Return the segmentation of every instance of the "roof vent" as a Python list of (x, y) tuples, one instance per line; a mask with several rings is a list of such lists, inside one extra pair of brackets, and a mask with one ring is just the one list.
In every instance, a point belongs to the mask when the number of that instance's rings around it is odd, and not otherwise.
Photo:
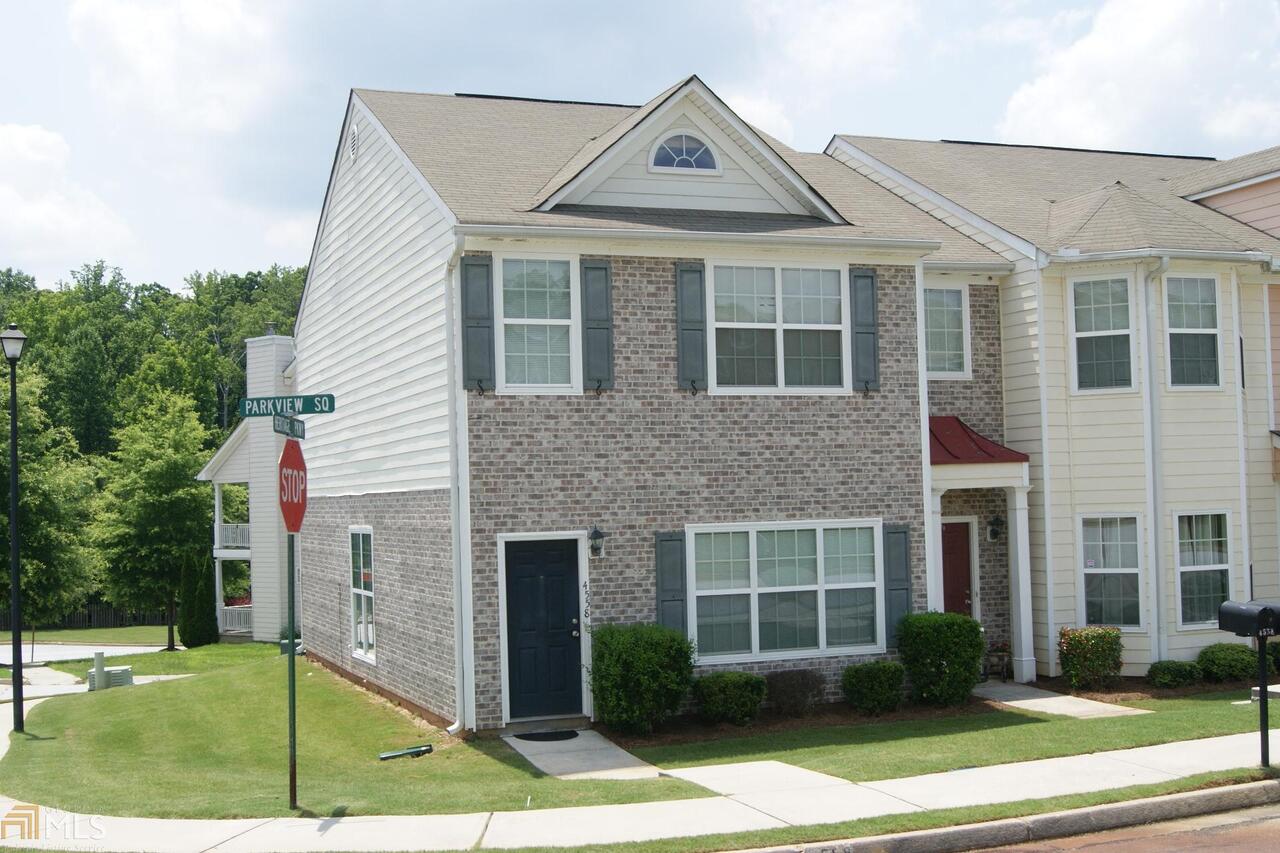
[(347, 143), (349, 158), (354, 161), (358, 154), (358, 127), (353, 125), (349, 131)]

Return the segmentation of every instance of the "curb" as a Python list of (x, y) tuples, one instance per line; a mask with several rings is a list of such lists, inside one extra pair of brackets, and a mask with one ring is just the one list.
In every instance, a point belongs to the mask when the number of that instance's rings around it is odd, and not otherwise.
[(1280, 779), (1255, 782), (1031, 816), (897, 834), (756, 849), (747, 853), (950, 853), (1010, 845), (1166, 821), (1219, 812), (1266, 805), (1280, 802)]

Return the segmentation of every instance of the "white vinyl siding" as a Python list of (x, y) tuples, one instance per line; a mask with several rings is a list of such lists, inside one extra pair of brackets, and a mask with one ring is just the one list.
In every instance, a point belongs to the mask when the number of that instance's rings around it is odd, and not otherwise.
[(970, 325), (967, 287), (927, 287), (924, 292), (925, 333), (926, 337), (926, 368), (930, 379), (971, 379)]
[(374, 569), (372, 551), (372, 530), (368, 528), (350, 528), (349, 533), (351, 572), (351, 638), (353, 655), (371, 661), (375, 659), (374, 595)]
[(1079, 391), (1128, 390), (1133, 388), (1132, 317), (1130, 283), (1127, 277), (1075, 280), (1070, 282), (1075, 388)]
[(1125, 628), (1137, 628), (1142, 626), (1142, 608), (1140, 558), (1141, 524), (1136, 516), (1084, 517), (1081, 521), (1082, 562), (1085, 623), (1091, 625), (1109, 625)]
[(846, 274), (840, 269), (785, 264), (770, 266), (709, 262), (710, 275), (707, 290), (707, 305), (711, 326), (708, 343), (712, 393), (841, 393), (850, 390), (849, 335), (849, 301)]
[(360, 131), (358, 157), (339, 156), (326, 204), (295, 335), (296, 373), (293, 393), (333, 393), (337, 400), (335, 413), (307, 417), (308, 493), (319, 496), (445, 488), (449, 485), (449, 387), (446, 314), (447, 262), (455, 246), (450, 216), (433, 199), (416, 174), (378, 126), (370, 122), (356, 98), (348, 121)]
[(1229, 545), (1231, 530), (1227, 513), (1201, 513), (1197, 514), (1181, 514), (1177, 516), (1177, 554), (1179, 601), (1179, 623), (1183, 626), (1217, 625), (1218, 606), (1231, 596)]
[(695, 525), (687, 528), (691, 636), (701, 660), (717, 662), (879, 652), (884, 649), (883, 569), (880, 520), (733, 525)]
[(1194, 277), (1168, 276), (1165, 281), (1169, 383), (1171, 387), (1202, 387), (1215, 388), (1221, 386), (1220, 355), (1220, 315), (1217, 279), (1212, 277)]

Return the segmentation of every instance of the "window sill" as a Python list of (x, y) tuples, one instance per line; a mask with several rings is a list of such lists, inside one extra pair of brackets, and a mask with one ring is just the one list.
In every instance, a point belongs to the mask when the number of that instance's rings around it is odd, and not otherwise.
[(1220, 393), (1226, 389), (1225, 385), (1221, 384), (1213, 385), (1175, 385), (1167, 383), (1165, 387), (1167, 392), (1177, 394), (1200, 393), (1207, 393), (1209, 394)]
[(350, 656), (356, 660), (360, 661), (371, 666), (377, 666), (376, 656), (357, 651), (353, 651)]
[(1218, 623), (1214, 622), (1206, 622), (1204, 623), (1193, 623), (1185, 624), (1180, 622), (1177, 626), (1177, 631), (1181, 633), (1202, 633), (1220, 630)]
[(967, 371), (965, 372), (926, 372), (926, 378), (930, 381), (972, 381), (973, 377), (972, 372)]
[(886, 653), (886, 647), (882, 645), (843, 647), (836, 649), (816, 649), (792, 650), (777, 652), (764, 652), (757, 654), (746, 653), (727, 655), (695, 655), (695, 665), (708, 666), (724, 664), (757, 663), (816, 658), (877, 655)]
[(499, 396), (582, 396), (582, 389), (574, 386), (500, 386), (493, 393)]
[(838, 387), (783, 388), (766, 387), (723, 386), (717, 386), (707, 390), (709, 395), (720, 396), (852, 396), (853, 392), (850, 388)]
[(1140, 390), (1134, 386), (1129, 386), (1125, 387), (1089, 389), (1072, 388), (1071, 395), (1080, 397), (1099, 396), (1118, 396), (1131, 395), (1136, 397), (1140, 395)]

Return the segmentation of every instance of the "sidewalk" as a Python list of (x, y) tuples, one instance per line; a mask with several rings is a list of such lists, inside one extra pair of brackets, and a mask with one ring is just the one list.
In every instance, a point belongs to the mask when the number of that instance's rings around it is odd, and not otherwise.
[[(1250, 733), (1116, 751), (992, 766), (858, 784), (778, 762), (750, 762), (666, 771), (715, 791), (715, 797), (650, 803), (456, 815), (218, 820), (178, 820), (83, 816), (44, 808), (41, 818), (58, 832), (47, 831), (37, 840), (0, 840), (0, 847), (118, 851), (334, 851), (495, 849), (617, 843), (787, 827), (933, 809), (1019, 801), (1168, 781), (1196, 774), (1256, 766), (1259, 735)], [(0, 756), (8, 749), (8, 715), (0, 715)], [(0, 795), (0, 816), (15, 802)], [(1272, 732), (1272, 748), (1280, 751), (1280, 736)]]

